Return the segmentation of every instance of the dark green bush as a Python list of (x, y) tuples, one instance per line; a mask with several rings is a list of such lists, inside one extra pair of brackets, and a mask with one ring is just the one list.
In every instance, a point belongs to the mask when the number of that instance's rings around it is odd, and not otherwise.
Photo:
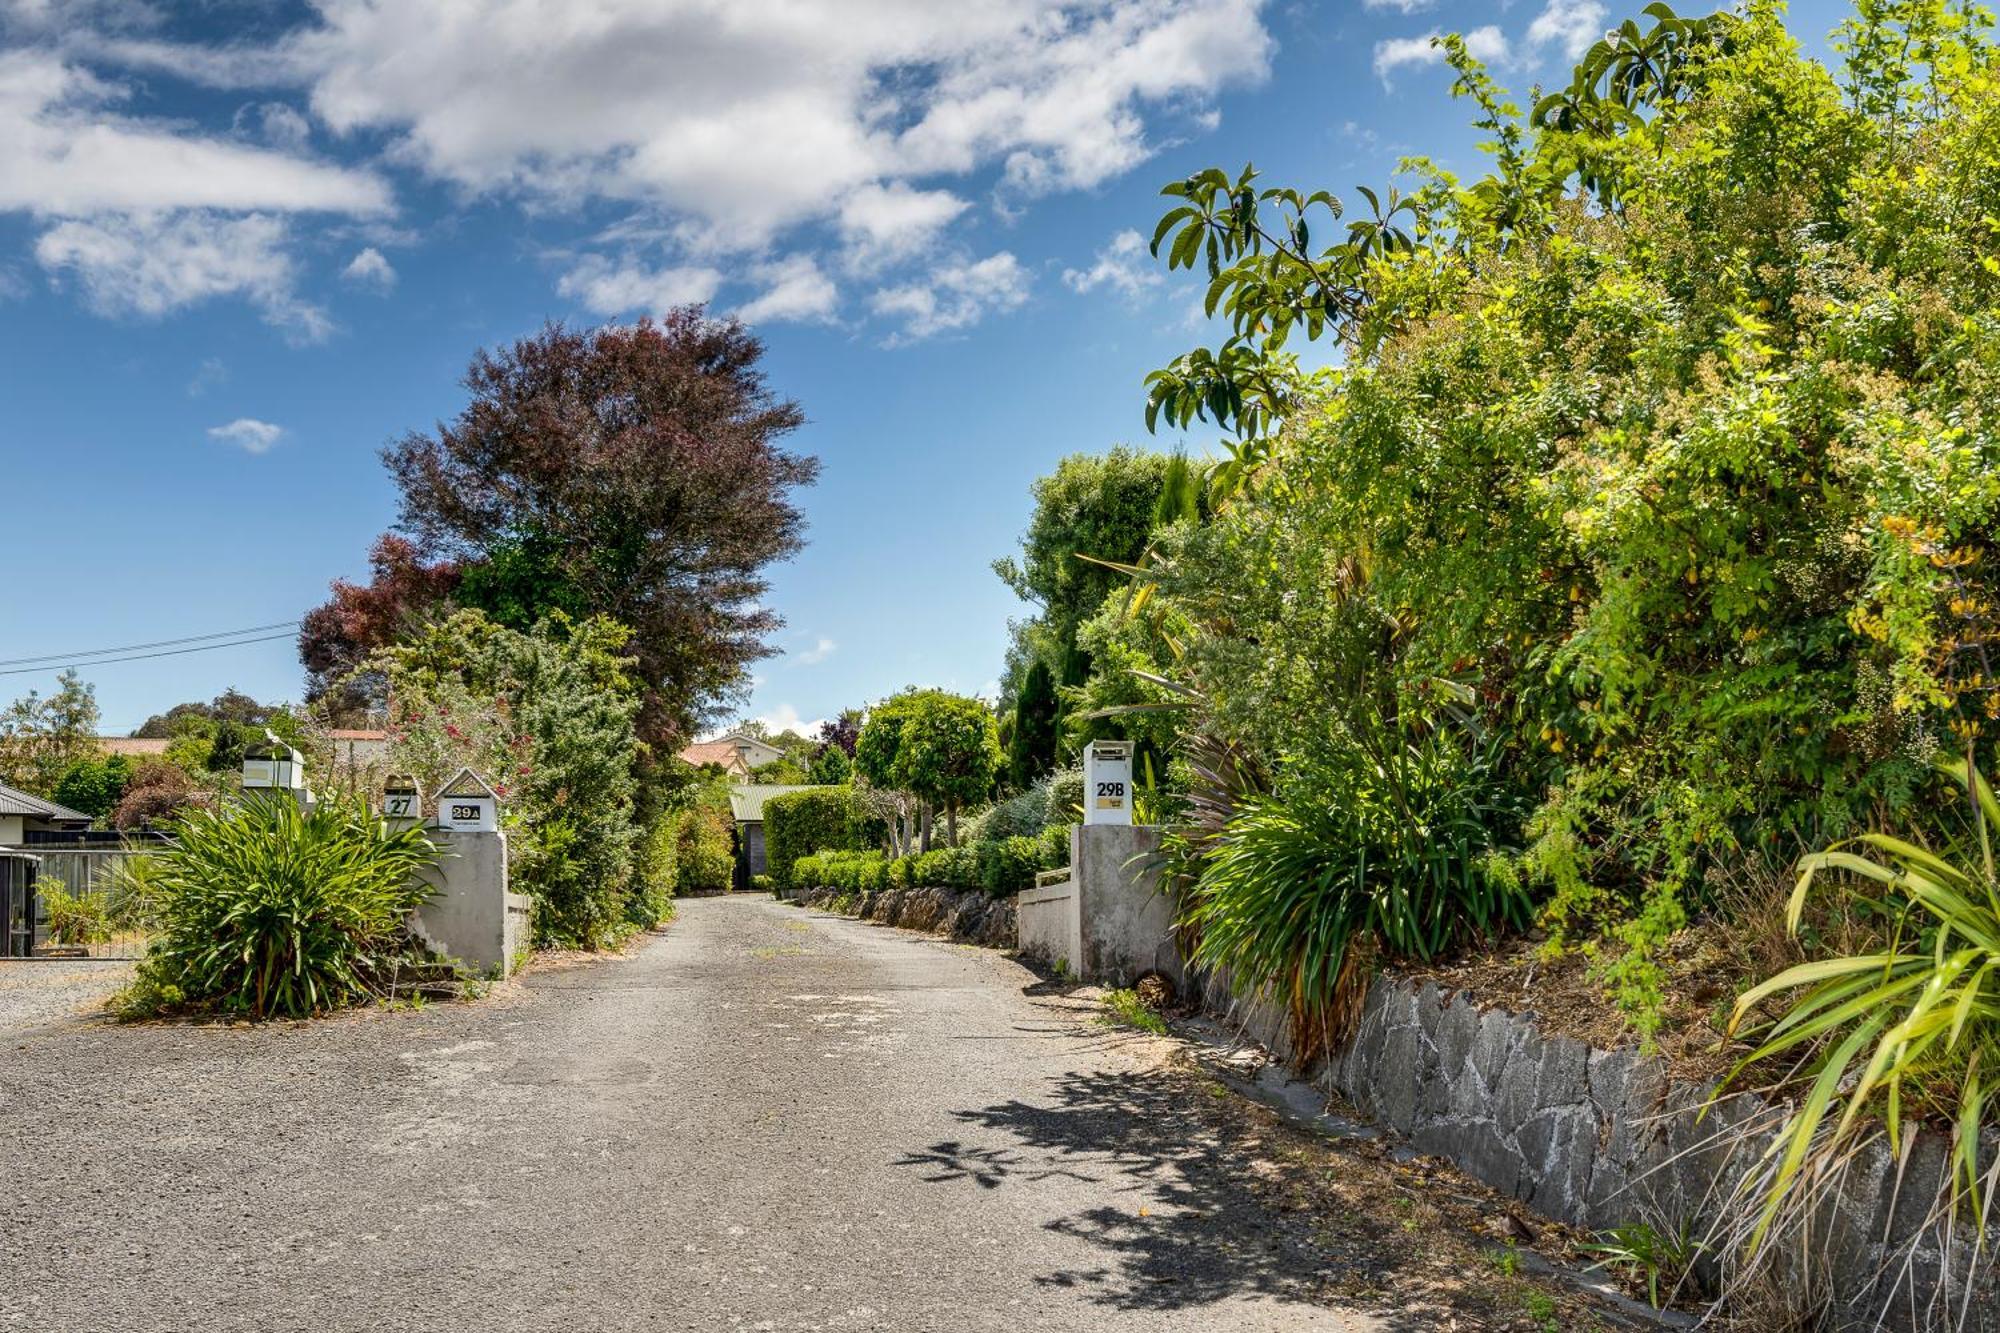
[(675, 818), (675, 853), (677, 890), (682, 893), (727, 891), (731, 887), (734, 870), (732, 823), (729, 813), (710, 804), (701, 804), (680, 812)]
[(289, 798), (254, 798), (219, 811), (191, 810), (178, 821), (174, 843), (158, 854), (149, 878), (161, 929), (140, 969), (140, 982), (125, 999), (127, 1013), (149, 1004), (181, 1004), (261, 1016), (301, 1017), (351, 1004), (377, 991), (377, 979), (393, 960), (412, 948), (405, 928), (410, 914), (429, 892), (417, 873), (434, 862), (437, 851), (420, 828), (392, 829), (356, 802), (329, 800), (306, 815)]
[(86, 815), (101, 824), (107, 821), (124, 796), (132, 777), (132, 766), (129, 759), (121, 755), (81, 758), (62, 773), (50, 796), (55, 802)]
[(850, 786), (837, 785), (772, 796), (763, 804), (766, 863), (775, 883), (789, 888), (793, 865), (799, 858), (821, 851), (860, 851), (870, 846), (865, 811)]
[(831, 888), (847, 892), (859, 892), (887, 886), (888, 864), (882, 853), (874, 851), (856, 852), (833, 850), (802, 857), (794, 865), (794, 886)]

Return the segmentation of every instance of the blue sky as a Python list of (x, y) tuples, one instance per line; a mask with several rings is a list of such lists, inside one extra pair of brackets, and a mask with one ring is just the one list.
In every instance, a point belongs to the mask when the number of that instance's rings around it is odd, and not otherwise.
[[(1270, 178), (1313, 188), (1384, 182), (1405, 153), (1475, 170), (1471, 135), (1423, 38), (1461, 30), (1524, 104), (1531, 84), (1566, 81), (1567, 53), (1629, 12), (1594, 0), (1338, 0), (1292, 4), (1251, 0), (995, 0), (957, 7), (924, 0), (511, 2), (507, 1), (0, 0), (0, 600), (0, 659), (168, 640), (290, 620), (324, 599), (329, 579), (364, 576), (367, 546), (394, 519), (394, 496), (375, 455), (385, 441), (456, 412), (467, 357), (553, 320), (626, 320), (685, 298), (743, 314), (767, 341), (770, 380), (811, 418), (791, 444), (824, 460), (823, 481), (803, 495), (811, 546), (774, 574), (772, 602), (789, 621), (746, 711), (776, 721), (816, 719), (914, 682), (981, 691), (999, 674), (1008, 618), (1027, 612), (989, 571), (1026, 523), (1029, 483), (1066, 453), (1144, 442), (1142, 376), (1204, 336), (1189, 283), (1166, 278), (1125, 233), (1151, 231), (1160, 184), (1202, 166), (1256, 162)], [(110, 731), (233, 684), (261, 698), (297, 699), (301, 677), (290, 642), (87, 668)], [(1825, 1), (1793, 7), (1793, 24), (1815, 50), (1840, 13)], [(0, 700), (49, 683), (50, 671), (0, 676)]]

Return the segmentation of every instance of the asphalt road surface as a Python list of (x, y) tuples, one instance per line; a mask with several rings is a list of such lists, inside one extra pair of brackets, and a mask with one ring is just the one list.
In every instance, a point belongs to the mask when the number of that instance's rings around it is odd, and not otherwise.
[(358, 1012), (311, 1024), (59, 1026), (0, 1033), (0, 1324), (56, 1333), (108, 1330), (1145, 1330), (1508, 1328), (1408, 1304), (1362, 1250), (1343, 1301), (1326, 1284), (1339, 1236), (1274, 1202), (1261, 1163), (1163, 1062), (1164, 1041), (1094, 1021), (1092, 1005), (1062, 996), (1002, 955), (746, 897), (687, 900), (671, 930), (626, 958), (536, 970), (480, 1003)]

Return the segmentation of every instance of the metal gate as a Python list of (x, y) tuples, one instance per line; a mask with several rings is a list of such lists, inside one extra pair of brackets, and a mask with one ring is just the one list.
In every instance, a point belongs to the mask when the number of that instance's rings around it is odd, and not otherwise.
[(0, 851), (0, 958), (24, 958), (32, 956), (35, 942), (37, 858), (26, 854)]
[(28, 852), (0, 854), (0, 864), (9, 859), (24, 866), (13, 874), (18, 886), (7, 900), (8, 950), (0, 957), (134, 960), (144, 956), (149, 937), (143, 900), (129, 871), (134, 860), (152, 854), (163, 840), (140, 835), (30, 833)]

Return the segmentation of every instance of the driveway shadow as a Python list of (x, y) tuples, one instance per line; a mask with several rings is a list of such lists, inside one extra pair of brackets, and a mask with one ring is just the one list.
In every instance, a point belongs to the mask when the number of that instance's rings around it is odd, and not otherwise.
[[(1045, 1230), (1085, 1242), (1103, 1261), (1039, 1276), (1040, 1285), (1079, 1291), (1094, 1303), (1121, 1310), (1186, 1310), (1242, 1298), (1365, 1312), (1398, 1333), (1514, 1327), (1528, 1308), (1575, 1310), (1607, 1328), (1625, 1325), (1609, 1311), (1559, 1282), (1542, 1289), (1500, 1270), (1479, 1242), (1422, 1228), (1389, 1162), (1341, 1150), (1249, 1106), (1210, 1080), (1180, 1068), (1133, 1074), (1075, 1072), (1055, 1083), (1048, 1096), (954, 1112), (976, 1143), (947, 1140), (910, 1151), (896, 1163), (934, 1184), (972, 1188), (972, 1199), (1003, 1189), (1034, 1189), (1054, 1205)], [(1591, 1326), (1566, 1319), (1563, 1328)]]

